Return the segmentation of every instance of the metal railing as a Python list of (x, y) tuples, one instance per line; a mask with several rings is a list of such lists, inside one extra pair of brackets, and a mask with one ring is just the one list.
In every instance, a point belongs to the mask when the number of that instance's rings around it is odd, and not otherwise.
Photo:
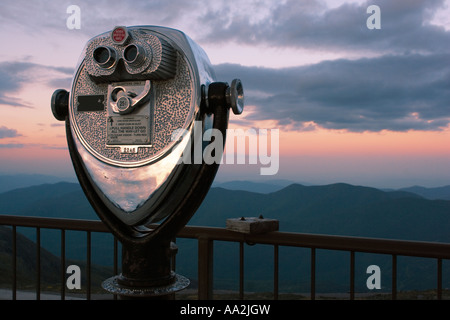
[[(397, 256), (404, 256), (431, 258), (436, 260), (436, 299), (442, 299), (442, 264), (443, 260), (450, 260), (450, 244), (430, 242), (409, 241), (356, 237), (280, 232), (272, 232), (265, 234), (247, 234), (231, 231), (223, 228), (191, 226), (185, 226), (177, 236), (179, 238), (196, 239), (198, 243), (198, 299), (213, 299), (213, 264), (214, 241), (222, 241), (239, 243), (239, 299), (244, 299), (244, 244), (261, 244), (273, 246), (273, 263), (274, 267), (273, 280), (273, 299), (279, 299), (279, 246), (309, 248), (310, 252), (310, 299), (316, 299), (316, 249), (324, 249), (350, 252), (349, 291), (349, 299), (355, 299), (355, 253), (360, 252), (390, 255), (392, 259), (392, 280), (391, 299), (397, 299)], [(87, 278), (86, 299), (91, 300), (91, 281), (90, 277), (91, 259), (91, 232), (109, 232), (105, 225), (99, 221), (0, 215), (0, 225), (12, 227), (12, 275), (12, 300), (16, 299), (17, 266), (16, 262), (17, 256), (16, 240), (17, 234), (16, 227), (30, 227), (36, 229), (36, 257), (37, 271), (36, 299), (40, 299), (40, 229), (57, 229), (61, 231), (61, 299), (65, 299), (65, 231), (70, 230), (82, 231), (86, 232), (87, 246), (86, 258)], [(118, 242), (114, 238), (114, 275), (118, 270)]]

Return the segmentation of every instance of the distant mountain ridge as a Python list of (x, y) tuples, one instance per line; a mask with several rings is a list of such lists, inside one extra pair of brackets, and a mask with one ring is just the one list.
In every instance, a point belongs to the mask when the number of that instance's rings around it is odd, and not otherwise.
[[(314, 186), (313, 184), (307, 183), (298, 183), (294, 181), (284, 180), (267, 181), (263, 182), (243, 180), (234, 180), (232, 181), (214, 183), (213, 187), (218, 187), (230, 190), (237, 190), (261, 193), (269, 193), (278, 191), (292, 184), (300, 184), (306, 186)], [(450, 185), (446, 185), (448, 186), (434, 187), (413, 186), (396, 189), (379, 189), (386, 192), (399, 191), (414, 193), (427, 199), (434, 200), (440, 199), (443, 200), (450, 200)]]
[(64, 181), (69, 182), (75, 183), (77, 182), (75, 177), (72, 178), (68, 177), (61, 177), (49, 175), (37, 174), (0, 174), (0, 193), (16, 189), (21, 188), (39, 185), (47, 183), (51, 183), (51, 184)]
[[(4, 192), (16, 189), (23, 188), (45, 184), (54, 184), (60, 182), (66, 182), (78, 184), (76, 177), (61, 177), (49, 175), (37, 174), (8, 174), (0, 173), (0, 194)], [(298, 182), (291, 180), (276, 179), (272, 180), (260, 181), (240, 180), (236, 180), (224, 182), (215, 181), (212, 186), (232, 190), (237, 190), (254, 192), (259, 193), (270, 193), (278, 191), (292, 184), (300, 184), (306, 186), (313, 186), (313, 184), (304, 182)], [(435, 187), (414, 186), (395, 189), (383, 189), (383, 191), (403, 191), (415, 193), (427, 199), (434, 200), (438, 199), (445, 200), (450, 200), (450, 185), (445, 186)]]
[(289, 180), (272, 180), (263, 182), (259, 182), (243, 180), (233, 180), (235, 181), (221, 182), (215, 182), (212, 187), (218, 187), (231, 190), (240, 190), (253, 192), (260, 193), (269, 193), (273, 192), (278, 191), (292, 184), (297, 183)]
[(59, 182), (54, 184), (46, 184), (16, 189), (9, 191), (0, 194), (0, 214), (16, 215), (23, 216), (58, 217), (77, 219), (98, 219), (94, 211), (85, 196), (79, 184), (66, 182)]
[[(341, 183), (322, 186), (305, 186), (297, 184), (293, 184), (281, 190), (267, 194), (252, 193), (247, 191), (236, 191), (217, 188), (212, 188), (197, 212), (191, 220), (189, 224), (219, 226), (223, 227), (227, 218), (245, 216), (262, 216), (280, 220), (280, 231), (317, 233), (416, 240), (450, 242), (450, 234), (444, 226), (450, 228), (450, 202), (442, 200), (429, 200), (413, 193), (402, 191), (385, 192), (375, 188), (357, 186)], [(412, 229), (404, 227), (414, 221), (418, 224)], [(427, 223), (419, 222), (422, 219), (436, 225), (432, 227)]]
[(445, 186), (432, 188), (428, 188), (420, 186), (414, 186), (406, 188), (399, 189), (399, 190), (409, 192), (415, 193), (424, 197), (431, 200), (435, 200), (439, 199), (444, 200), (450, 200), (450, 185)]

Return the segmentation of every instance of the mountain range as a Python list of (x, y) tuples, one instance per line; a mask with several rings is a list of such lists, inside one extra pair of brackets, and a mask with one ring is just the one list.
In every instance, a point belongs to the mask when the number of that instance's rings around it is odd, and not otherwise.
[(424, 198), (434, 200), (439, 199), (446, 200), (450, 200), (450, 186), (445, 186), (432, 188), (428, 188), (420, 186), (411, 186), (413, 187), (404, 188), (400, 189), (400, 190), (414, 193), (423, 196)]
[(450, 242), (450, 202), (445, 200), (430, 200), (413, 193), (402, 191), (392, 191), (386, 192), (374, 188), (339, 183), (321, 186), (305, 186), (297, 184), (293, 184), (273, 193), (263, 194), (244, 191), (228, 190), (221, 188), (212, 188), (197, 212), (191, 220), (189, 224), (224, 227), (227, 218), (246, 216), (262, 216), (279, 220), (280, 231), (343, 235), (402, 239), (407, 240), (435, 241)]
[(0, 173), (0, 193), (8, 191), (19, 188), (21, 188), (49, 183), (55, 183), (63, 181), (77, 183), (76, 177), (62, 177), (50, 175), (38, 174), (4, 174)]
[[(239, 182), (224, 185), (216, 184), (210, 191), (189, 224), (206, 226), (225, 227), (227, 218), (257, 216), (278, 219), (281, 231), (385, 238), (409, 240), (450, 242), (450, 200), (431, 200), (417, 193), (423, 188), (406, 189), (390, 191), (341, 183), (318, 186), (307, 186), (286, 181), (273, 184), (267, 183), (256, 189), (255, 183)], [(77, 219), (98, 219), (77, 183), (59, 182), (16, 189), (0, 193), (0, 214), (54, 217)], [(317, 250), (317, 262), (316, 281), (317, 291), (348, 291), (348, 253)], [(309, 291), (309, 250), (302, 248), (280, 248), (280, 289), (302, 292)], [(273, 249), (270, 245), (245, 246), (245, 272), (246, 290), (271, 289), (273, 270)], [(215, 257), (214, 264), (215, 285), (221, 288), (237, 289), (239, 244), (216, 242), (214, 246)], [(424, 289), (435, 286), (435, 263), (429, 259), (398, 258), (398, 272), (405, 271), (407, 276), (399, 279), (398, 289)], [(367, 265), (379, 264), (384, 279), (389, 279), (391, 267), (390, 256), (357, 253), (356, 289), (364, 291)], [(179, 250), (177, 256), (177, 273), (196, 279), (196, 264), (190, 261), (196, 255), (197, 243), (190, 239), (176, 239)], [(112, 260), (112, 241), (111, 234), (99, 234), (93, 238), (93, 264), (110, 265)], [(66, 242), (68, 258), (81, 260), (85, 258), (85, 234), (78, 232), (68, 233)], [(57, 232), (41, 230), (41, 245), (58, 256), (60, 249), (55, 238), (60, 236)], [(17, 229), (33, 241), (35, 236), (30, 228)], [(382, 288), (389, 289), (390, 281), (386, 280)], [(445, 197), (444, 188), (440, 188), (441, 197)], [(246, 189), (252, 188), (261, 192), (251, 192)], [(436, 194), (428, 193), (427, 197), (434, 198)], [(448, 271), (444, 264), (444, 273)], [(443, 285), (448, 288), (450, 282)]]

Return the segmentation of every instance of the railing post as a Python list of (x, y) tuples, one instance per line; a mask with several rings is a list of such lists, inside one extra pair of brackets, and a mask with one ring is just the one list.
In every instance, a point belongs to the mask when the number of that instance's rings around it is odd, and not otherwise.
[(354, 300), (355, 298), (355, 253), (356, 252), (352, 251), (350, 253), (350, 300)]
[(208, 300), (212, 299), (213, 295), (213, 241), (207, 238), (199, 238), (198, 243), (198, 300)]
[(278, 245), (274, 245), (274, 294), (273, 298), (274, 300), (278, 300), (279, 280), (279, 249)]
[(40, 300), (41, 288), (41, 266), (40, 253), (41, 245), (40, 243), (41, 239), (40, 232), (41, 228), (40, 227), (36, 227), (36, 300)]
[[(114, 250), (113, 257), (113, 270), (114, 274), (118, 274), (118, 241), (116, 237), (114, 237), (114, 245), (113, 252)], [(114, 300), (117, 300), (118, 296), (117, 294), (114, 294), (113, 297)]]
[(239, 300), (243, 300), (244, 298), (244, 244), (243, 242), (239, 242)]
[(397, 298), (397, 255), (393, 254), (392, 257), (392, 300), (396, 300)]
[(61, 300), (65, 300), (66, 274), (66, 269), (65, 264), (66, 266), (65, 253), (65, 229), (61, 229), (61, 262), (60, 260), (61, 268)]
[(442, 260), (443, 259), (439, 258), (437, 260), (437, 299), (440, 300), (442, 299)]
[(310, 294), (310, 298), (311, 300), (315, 300), (315, 281), (316, 261), (316, 250), (313, 246), (311, 249), (310, 266), (310, 272), (311, 276), (310, 289), (311, 293)]
[(16, 227), (14, 224), (12, 227), (12, 266), (13, 270), (12, 271), (13, 277), (12, 282), (13, 280), (12, 287), (12, 300), (16, 300), (17, 298), (17, 232)]
[(87, 242), (86, 271), (87, 282), (86, 285), (86, 298), (87, 300), (91, 300), (91, 232), (87, 230)]

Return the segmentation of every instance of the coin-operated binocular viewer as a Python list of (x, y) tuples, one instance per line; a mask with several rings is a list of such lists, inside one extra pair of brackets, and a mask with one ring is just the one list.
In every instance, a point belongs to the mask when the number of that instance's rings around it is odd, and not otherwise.
[(152, 26), (117, 27), (90, 40), (82, 53), (73, 79), (71, 91), (57, 90), (52, 97), (52, 111), (56, 119), (65, 121), (68, 146), (75, 171), (85, 194), (98, 215), (122, 244), (122, 273), (102, 283), (105, 289), (122, 297), (165, 297), (188, 286), (189, 280), (171, 271), (171, 259), (176, 250), (171, 241), (190, 219), (202, 202), (212, 183), (219, 165), (218, 161), (207, 163), (194, 149), (204, 150), (213, 142), (201, 137), (210, 129), (220, 130), (223, 140), (219, 145), (224, 147), (230, 108), (236, 114), (243, 112), (243, 86), (237, 78), (230, 83), (217, 81), (207, 56), (201, 48), (182, 32), (168, 28)]

